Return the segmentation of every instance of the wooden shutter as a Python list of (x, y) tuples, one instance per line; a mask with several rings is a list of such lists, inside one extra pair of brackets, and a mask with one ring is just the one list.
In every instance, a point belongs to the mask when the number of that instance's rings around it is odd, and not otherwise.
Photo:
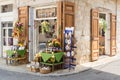
[(61, 44), (62, 42), (62, 29), (63, 31), (62, 27), (63, 29), (62, 24), (62, 3), (63, 5), (62, 1), (58, 1), (57, 6), (57, 23), (58, 35), (58, 39), (59, 37)]
[[(63, 1), (63, 9), (62, 13), (63, 11), (62, 18), (63, 16), (62, 21), (63, 27), (62, 31), (63, 31), (64, 31), (65, 27), (74, 27), (75, 25), (75, 4), (73, 2)], [(65, 34), (62, 34), (63, 42), (64, 42), (64, 38), (63, 35)], [(61, 32), (63, 33), (65, 32), (63, 32)], [(65, 43), (63, 43), (63, 44), (64, 44)], [(63, 47), (64, 49), (64, 46)]]
[(91, 57), (92, 61), (94, 61), (98, 59), (99, 53), (99, 25), (98, 27), (99, 21), (99, 14), (97, 9), (93, 9), (91, 14), (92, 14), (91, 18), (92, 16), (92, 21), (91, 25), (92, 23), (91, 34)]
[(18, 8), (18, 15), (19, 21), (23, 23), (25, 36), (27, 46), (28, 48), (28, 28), (29, 22), (28, 24), (29, 20), (29, 7), (27, 5), (26, 7), (22, 7)]
[(67, 27), (72, 27), (70, 26), (74, 27), (75, 22), (74, 17), (75, 19), (75, 4), (71, 2), (64, 1), (63, 4), (63, 24), (64, 28)]
[[(28, 50), (28, 45), (29, 35), (28, 34), (29, 30), (28, 32), (29, 27), (28, 29), (29, 23), (29, 7), (27, 5), (26, 7), (22, 7), (18, 8), (18, 18), (21, 23), (23, 23), (24, 28), (24, 32), (26, 43), (26, 47)], [(26, 55), (27, 59), (26, 57), (26, 62), (28, 62), (28, 60), (29, 54), (27, 53)]]
[(111, 25), (110, 30), (110, 56), (114, 56), (116, 53), (116, 15), (110, 14), (110, 20), (111, 18), (110, 23)]

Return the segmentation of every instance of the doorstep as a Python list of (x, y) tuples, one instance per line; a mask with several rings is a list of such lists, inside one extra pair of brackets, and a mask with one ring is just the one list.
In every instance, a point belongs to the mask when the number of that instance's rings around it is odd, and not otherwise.
[(13, 66), (11, 65), (6, 65), (5, 59), (1, 59), (0, 57), (0, 69), (3, 69), (4, 70), (16, 72), (29, 74), (41, 76), (64, 76), (68, 75), (77, 74), (77, 73), (85, 71), (90, 69), (91, 68), (80, 66), (82, 65), (78, 65), (74, 68), (76, 69), (70, 69), (72, 70), (67, 69), (59, 70), (52, 72), (48, 74), (42, 74), (38, 72), (36, 73), (30, 71), (26, 66), (26, 64), (24, 65)]
[(85, 63), (80, 65), (83, 65), (81, 66), (92, 68), (102, 65), (108, 64), (112, 62), (116, 61), (120, 59), (120, 54), (117, 54), (117, 55), (110, 57), (111, 56), (106, 56), (104, 57), (103, 55), (103, 58), (99, 58), (97, 61)]

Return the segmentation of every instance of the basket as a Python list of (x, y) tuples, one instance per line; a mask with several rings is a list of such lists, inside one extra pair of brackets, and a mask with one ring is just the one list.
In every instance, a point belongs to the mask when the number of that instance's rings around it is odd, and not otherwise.
[(30, 68), (31, 72), (39, 72), (39, 68), (31, 68), (33, 67)]
[(40, 73), (45, 74), (52, 72), (51, 71), (51, 69), (41, 69), (40, 67)]

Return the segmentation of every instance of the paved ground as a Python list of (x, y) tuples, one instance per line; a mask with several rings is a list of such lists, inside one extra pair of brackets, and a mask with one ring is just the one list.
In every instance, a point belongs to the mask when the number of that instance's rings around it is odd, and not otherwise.
[(0, 80), (120, 80), (120, 60), (118, 60), (107, 64), (105, 64), (101, 66), (95, 67), (87, 71), (81, 72), (79, 73), (66, 76), (55, 76), (49, 77), (51, 76), (43, 77), (38, 75), (34, 75), (25, 73), (11, 72), (12, 71), (1, 70), (0, 68)]

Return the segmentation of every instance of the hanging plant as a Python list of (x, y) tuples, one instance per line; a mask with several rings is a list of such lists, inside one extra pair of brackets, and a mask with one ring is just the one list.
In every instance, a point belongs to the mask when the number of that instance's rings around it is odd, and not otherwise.
[(99, 20), (99, 24), (101, 31), (103, 29), (104, 32), (106, 32), (107, 26), (106, 20), (102, 18)]
[(44, 21), (41, 23), (42, 33), (43, 34), (49, 32), (49, 28), (50, 24), (48, 21)]
[(14, 38), (20, 38), (18, 37), (22, 35), (23, 37), (23, 23), (22, 23), (18, 21), (16, 21), (14, 25), (14, 27), (12, 35)]
[(16, 21), (14, 25), (14, 28), (12, 34), (13, 38), (15, 38), (19, 40), (17, 41), (21, 44), (23, 44), (25, 40), (24, 32), (23, 27), (23, 23), (22, 23), (18, 21)]

